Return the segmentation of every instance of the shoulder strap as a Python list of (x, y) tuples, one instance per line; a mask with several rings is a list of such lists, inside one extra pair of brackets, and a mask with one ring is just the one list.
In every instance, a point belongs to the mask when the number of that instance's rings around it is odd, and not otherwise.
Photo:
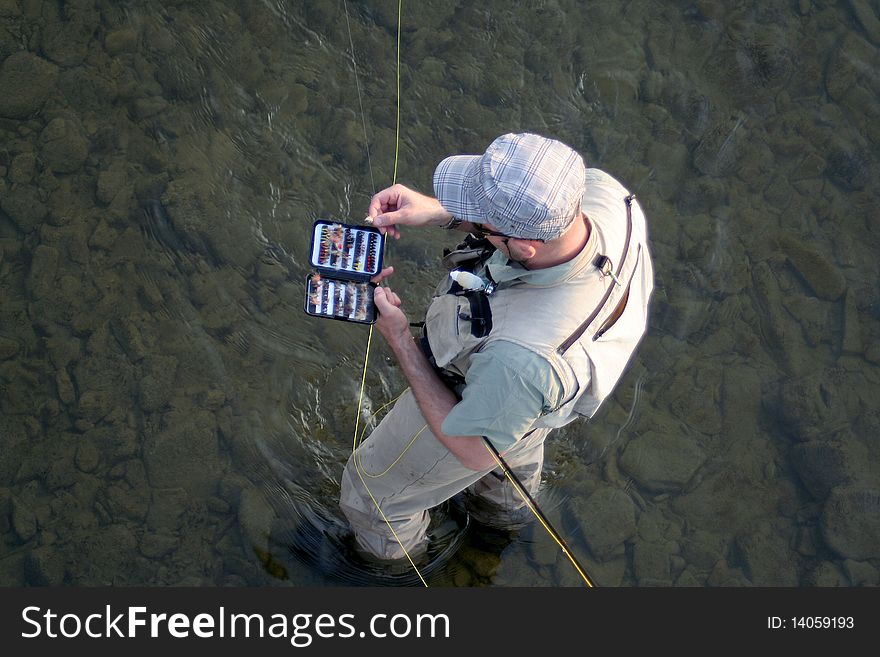
[[(561, 355), (565, 353), (573, 344), (579, 340), (590, 325), (601, 312), (614, 290), (614, 284), (612, 284), (605, 293), (600, 301), (584, 322), (561, 344), (557, 348), (557, 353)], [(636, 196), (631, 194), (623, 199), (626, 206), (627, 224), (626, 236), (621, 256), (619, 260), (615, 277), (618, 278), (622, 272), (625, 259), (629, 251), (629, 247), (632, 231), (632, 203)], [(628, 296), (628, 291), (624, 298)]]

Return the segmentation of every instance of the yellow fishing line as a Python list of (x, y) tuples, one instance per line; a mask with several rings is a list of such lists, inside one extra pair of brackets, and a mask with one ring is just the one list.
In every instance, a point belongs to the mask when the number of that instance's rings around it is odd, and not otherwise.
[(370, 474), (361, 466), (357, 451), (354, 456), (357, 460), (356, 465), (367, 477), (374, 478), (380, 478), (389, 472), (403, 457), (427, 427), (426, 423), (419, 431), (414, 434), (410, 441), (394, 461), (385, 468), (382, 472), (374, 474)]
[[(362, 471), (359, 465), (359, 459), (357, 455), (358, 439), (358, 431), (361, 412), (374, 325), (371, 325), (369, 330), (359, 397), (353, 441), (353, 457), (360, 480), (375, 506), (403, 551), (424, 586), (428, 587), (427, 583), (407, 550), (367, 485)], [(397, 101), (396, 137), (392, 185), (396, 182), (398, 163), (400, 127), (400, 51), (402, 0), (398, 0), (397, 61), (396, 79)], [(383, 241), (383, 251), (387, 245), (387, 231)], [(348, 22), (347, 4), (345, 2), (346, 19)], [(395, 461), (395, 464), (403, 455), (404, 451)], [(354, 60), (354, 53), (352, 49), (352, 57)], [(367, 140), (366, 130), (364, 139)], [(414, 440), (421, 432), (412, 439)], [(351, 41), (349, 26), (349, 36)]]
[[(354, 432), (352, 449), (355, 468), (364, 487), (378, 511), (394, 536), (424, 586), (429, 586), (367, 485), (364, 476), (371, 478), (378, 478), (386, 474), (397, 464), (427, 427), (423, 426), (412, 438), (409, 443), (400, 454), (383, 472), (371, 475), (362, 469), (357, 451), (359, 444), (358, 432), (374, 325), (370, 325), (365, 356)], [(485, 446), (530, 510), (557, 544), (589, 587), (595, 586), (554, 530), (547, 524), (517, 481), (490, 448)], [(398, 11), (396, 69), (396, 130), (392, 185), (396, 183), (399, 157), (400, 115), (400, 55), (402, 0), (398, 0)], [(399, 396), (371, 415), (373, 417), (400, 397)], [(383, 250), (387, 247), (387, 231), (383, 239)], [(361, 441), (366, 430), (366, 425), (360, 436)], [(345, 3), (347, 23), (348, 22), (347, 3)], [(353, 44), (351, 56), (354, 60)], [(365, 141), (367, 136), (365, 127)], [(349, 36), (351, 41), (350, 27)]]

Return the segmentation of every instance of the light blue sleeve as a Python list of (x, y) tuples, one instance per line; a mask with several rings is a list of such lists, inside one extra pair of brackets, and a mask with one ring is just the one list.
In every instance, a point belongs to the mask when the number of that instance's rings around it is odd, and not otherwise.
[(490, 344), (482, 351), (472, 355), (462, 399), (451, 411), (440, 428), (446, 435), (485, 435), (499, 451), (506, 449), (524, 435), (545, 409), (555, 408), (561, 400), (562, 384), (549, 362), (522, 346), (499, 340)]

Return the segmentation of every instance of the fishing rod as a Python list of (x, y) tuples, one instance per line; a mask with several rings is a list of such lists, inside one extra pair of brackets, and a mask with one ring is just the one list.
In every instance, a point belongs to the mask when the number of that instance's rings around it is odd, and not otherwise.
[(588, 587), (595, 587), (594, 583), (572, 552), (563, 538), (556, 530), (544, 514), (532, 496), (526, 489), (501, 455), (489, 440), (483, 435), (483, 441), (498, 465), (532, 512), (568, 558)]

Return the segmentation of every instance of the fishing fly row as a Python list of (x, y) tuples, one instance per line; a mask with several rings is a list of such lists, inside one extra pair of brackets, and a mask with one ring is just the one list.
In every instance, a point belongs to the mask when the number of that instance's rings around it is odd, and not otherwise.
[(315, 236), (314, 248), (316, 252), (315, 264), (322, 267), (374, 275), (378, 272), (377, 266), (381, 237), (379, 233), (357, 228), (347, 227), (341, 224), (322, 224)]
[(373, 313), (373, 287), (368, 283), (359, 283), (351, 281), (333, 280), (325, 280), (318, 274), (313, 274), (308, 281), (309, 306), (308, 310), (309, 314), (366, 322)]

